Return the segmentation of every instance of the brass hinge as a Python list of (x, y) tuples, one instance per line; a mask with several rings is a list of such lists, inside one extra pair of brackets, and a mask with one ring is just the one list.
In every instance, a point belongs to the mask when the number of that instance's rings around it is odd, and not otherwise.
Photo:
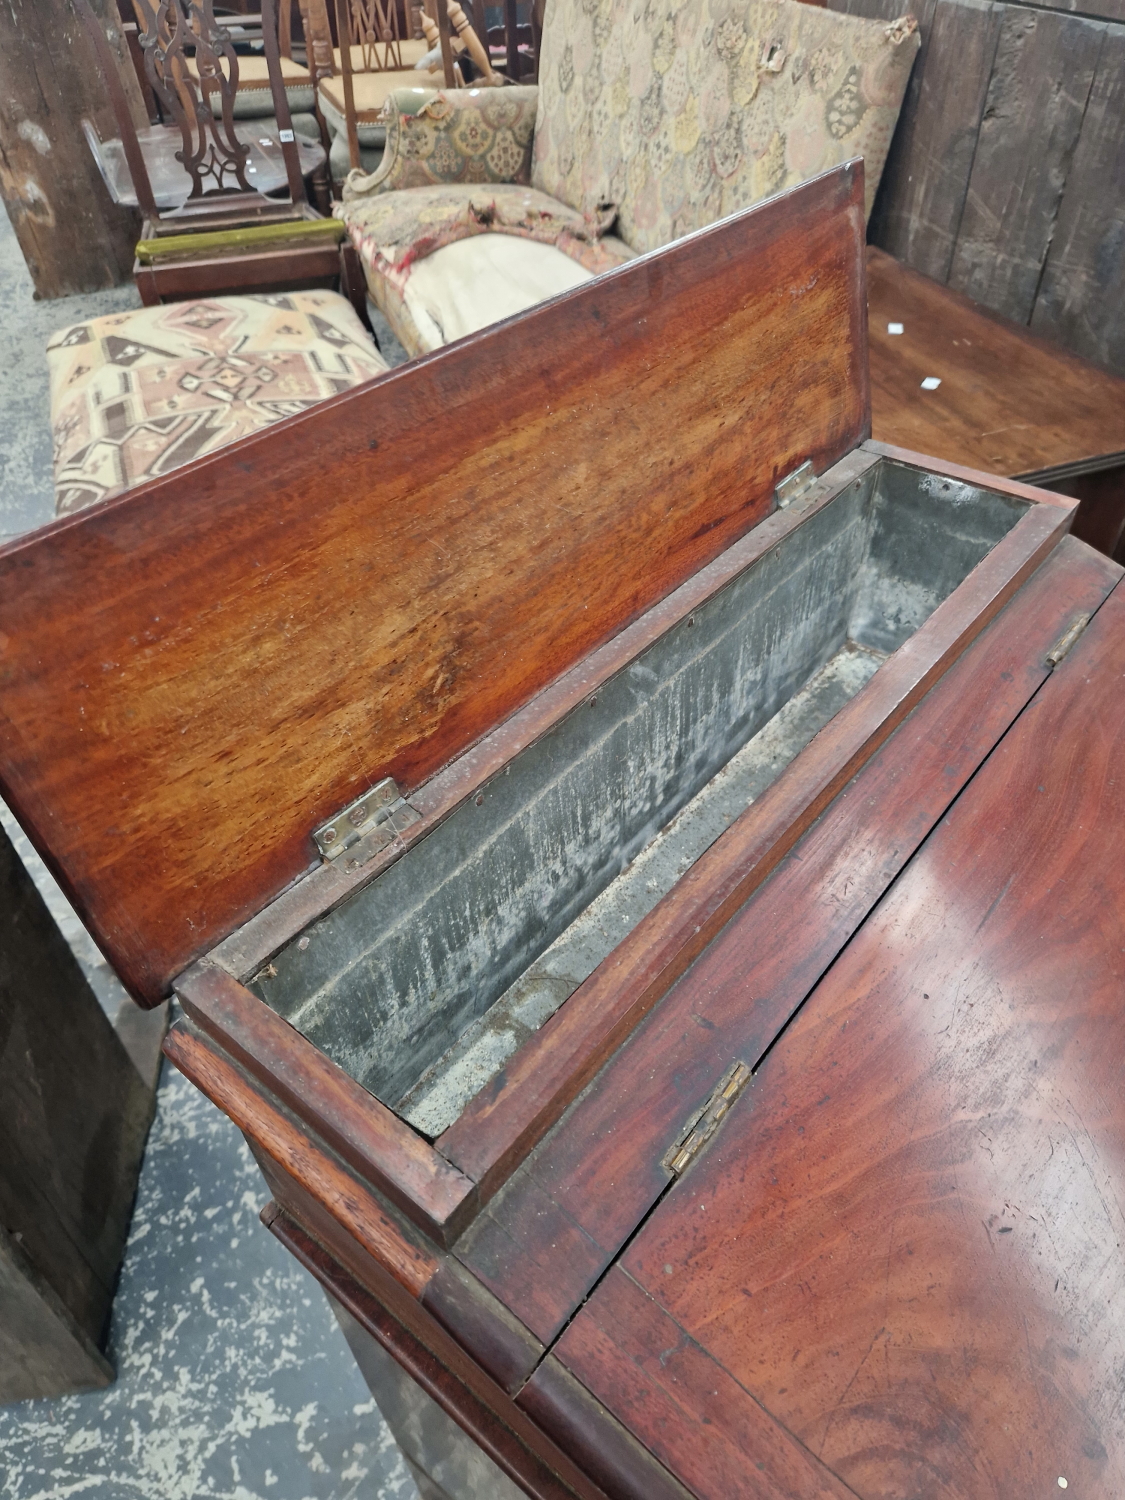
[(751, 1077), (751, 1069), (741, 1061), (736, 1061), (726, 1073), (703, 1107), (694, 1113), (686, 1123), (675, 1144), (663, 1158), (662, 1165), (675, 1176), (681, 1175), (715, 1133), (727, 1113)]
[(410, 825), (420, 821), (421, 815), (404, 800), (393, 777), (381, 780), (366, 793), (341, 810), (337, 815), (314, 830), (313, 837), (324, 860), (333, 860), (361, 839), (377, 834), (372, 846), (372, 853), (389, 844)]
[(801, 497), (811, 489), (817, 478), (811, 461), (806, 461), (776, 484), (775, 492), (776, 500), (779, 508), (785, 508)]
[(1046, 663), (1052, 668), (1057, 667), (1090, 623), (1090, 614), (1082, 614), (1074, 621), (1047, 654)]

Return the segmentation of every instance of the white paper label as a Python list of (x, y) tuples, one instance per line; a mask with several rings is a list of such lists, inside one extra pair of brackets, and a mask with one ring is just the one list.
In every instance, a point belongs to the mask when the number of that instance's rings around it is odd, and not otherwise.
[(904, 324), (897, 322), (889, 322), (887, 326), (887, 332), (891, 335), (902, 335), (904, 332)]
[(940, 378), (931, 376), (923, 379), (921, 383), (921, 388), (928, 391), (936, 390), (940, 386), (942, 382)]
[(290, 143), (294, 141), (295, 137), (292, 129), (279, 130), (279, 140), (283, 143)]

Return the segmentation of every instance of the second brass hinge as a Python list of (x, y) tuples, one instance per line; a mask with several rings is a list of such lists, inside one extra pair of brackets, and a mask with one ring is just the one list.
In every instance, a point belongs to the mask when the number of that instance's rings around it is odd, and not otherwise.
[(806, 461), (777, 483), (775, 490), (775, 496), (779, 508), (786, 508), (810, 490), (816, 482), (816, 475), (811, 461)]
[(1046, 663), (1052, 668), (1057, 667), (1090, 623), (1090, 614), (1082, 614), (1072, 623), (1047, 654)]
[(726, 1073), (703, 1107), (694, 1113), (686, 1123), (676, 1143), (665, 1155), (661, 1164), (677, 1177), (683, 1173), (715, 1133), (723, 1119), (751, 1077), (751, 1069), (741, 1061), (736, 1061)]
[(403, 798), (395, 781), (389, 777), (381, 780), (366, 793), (349, 804), (335, 816), (314, 830), (313, 837), (320, 853), (327, 862), (333, 860), (361, 839), (376, 833), (383, 848), (413, 823), (420, 821), (421, 815)]

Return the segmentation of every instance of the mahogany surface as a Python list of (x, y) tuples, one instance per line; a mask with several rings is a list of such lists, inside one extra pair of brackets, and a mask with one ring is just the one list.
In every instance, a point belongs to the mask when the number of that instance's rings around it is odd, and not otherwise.
[[(959, 292), (921, 275), (875, 247), (868, 247), (867, 264), (873, 436), (881, 441), (948, 459), (979, 470), (1011, 476), (1031, 475), (1095, 459), (1125, 464), (1125, 381), (1034, 335), (1016, 323), (992, 313)], [(920, 382), (929, 375), (942, 379), (938, 390), (922, 391)], [(889, 322), (903, 323), (903, 335), (888, 334)]]
[[(488, 1088), (480, 1092), (436, 1142), (438, 1150), (477, 1183), (483, 1200), (491, 1196), (621, 1043), (769, 875), (839, 792), (1042, 562), (1068, 528), (1072, 516), (1061, 508), (1037, 503), (856, 699), (839, 712), (810, 748), (712, 845), (653, 912), (630, 933), (546, 1025), (527, 1040)], [(778, 514), (724, 556), (746, 549), (754, 538), (769, 542)], [(898, 460), (928, 463), (900, 451)]]
[(667, 1187), (671, 1177), (661, 1160), (736, 1058), (753, 1069), (910, 857), (1047, 676), (1046, 652), (1081, 614), (1096, 610), (1121, 575), (1115, 564), (1066, 537), (1037, 573), (896, 730), (774, 872), (599, 1072), (597, 1078), (462, 1237), (455, 1253), (544, 1344), (552, 1341)]
[[(1125, 1190), (1125, 890), (1121, 881), (1125, 788), (1125, 589), (1117, 589), (1035, 696), (772, 1051), (699, 1162), (670, 1193), (561, 1342), (557, 1353), (597, 1396), (663, 1451), (656, 1408), (634, 1397), (623, 1379), (665, 1394), (680, 1364), (704, 1361), (731, 1380), (867, 1500), (1052, 1495), (1064, 1479), (1071, 1493), (1105, 1500), (1125, 1492), (1125, 1426), (1121, 1398), (1125, 1327), (1120, 1316)], [(730, 1496), (714, 1443), (698, 1444), (690, 1477), (681, 1453), (675, 1465), (701, 1497)], [(668, 1329), (627, 1369), (633, 1346), (663, 1316)]]
[(577, 290), (0, 551), (0, 788), (134, 996), (154, 1004), (187, 963), (260, 909), (315, 860), (311, 829), (385, 774), (409, 791), (741, 535), (773, 508), (775, 483), (809, 457), (820, 473), (868, 434), (861, 167), (853, 163)]

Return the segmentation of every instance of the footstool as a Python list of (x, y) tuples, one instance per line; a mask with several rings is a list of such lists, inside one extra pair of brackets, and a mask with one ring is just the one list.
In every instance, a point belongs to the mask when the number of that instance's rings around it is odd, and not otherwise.
[(48, 343), (57, 515), (69, 514), (119, 494), (382, 373), (389, 368), (347, 299), (331, 291), (314, 290), (176, 302), (105, 316), (59, 330)]

